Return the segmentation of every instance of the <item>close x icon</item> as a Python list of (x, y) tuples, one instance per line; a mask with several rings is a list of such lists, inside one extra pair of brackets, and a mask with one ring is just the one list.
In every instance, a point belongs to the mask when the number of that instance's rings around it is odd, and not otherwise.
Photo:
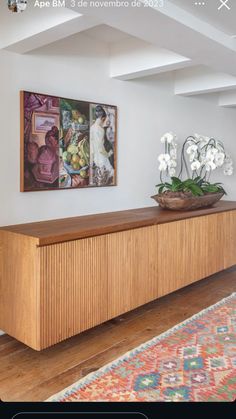
[(227, 8), (225, 9), (229, 10), (231, 9), (229, 4), (229, 0), (220, 0), (220, 4), (221, 3), (218, 8), (218, 10), (220, 10), (224, 8)]

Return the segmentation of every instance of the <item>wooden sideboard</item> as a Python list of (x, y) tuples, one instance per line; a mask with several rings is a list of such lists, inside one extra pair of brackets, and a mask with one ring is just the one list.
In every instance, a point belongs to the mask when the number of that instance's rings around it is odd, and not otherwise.
[(224, 269), (236, 264), (236, 202), (223, 201), (211, 208), (188, 212), (173, 212), (154, 207), (103, 214), (4, 227), (0, 228), (0, 329), (36, 350), (41, 350), (92, 327)]

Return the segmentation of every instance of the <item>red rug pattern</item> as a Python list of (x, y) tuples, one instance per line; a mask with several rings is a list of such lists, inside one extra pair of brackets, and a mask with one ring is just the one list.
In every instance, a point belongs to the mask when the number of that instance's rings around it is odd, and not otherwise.
[(71, 402), (76, 401), (146, 402), (167, 401), (233, 401), (236, 397), (236, 293), (210, 307), (148, 342), (128, 353), (106, 366), (84, 378), (58, 394), (51, 397), (49, 401)]

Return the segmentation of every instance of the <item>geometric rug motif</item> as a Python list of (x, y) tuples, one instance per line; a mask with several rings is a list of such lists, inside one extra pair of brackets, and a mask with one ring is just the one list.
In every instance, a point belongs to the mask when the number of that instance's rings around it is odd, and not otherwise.
[(210, 402), (221, 401), (234, 401), (236, 397), (236, 292), (230, 296), (181, 323), (164, 333), (147, 342), (95, 372), (80, 380), (56, 395), (47, 400), (55, 402), (87, 402), (92, 401), (123, 402), (192, 401)]

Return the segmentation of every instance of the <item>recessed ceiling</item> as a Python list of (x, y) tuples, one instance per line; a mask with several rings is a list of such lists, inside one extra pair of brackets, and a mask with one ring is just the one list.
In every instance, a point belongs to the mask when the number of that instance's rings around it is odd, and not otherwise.
[(93, 38), (102, 42), (109, 44), (121, 41), (129, 37), (131, 37), (126, 33), (121, 31), (104, 24), (103, 24), (87, 30), (84, 33), (91, 38)]
[[(189, 12), (215, 27), (216, 29), (220, 30), (226, 34), (232, 36), (236, 35), (236, 0), (174, 0), (168, 0), (173, 3)], [(204, 5), (198, 5), (200, 4), (204, 3)], [(227, 5), (230, 9), (228, 11)], [(217, 9), (221, 6), (220, 10)], [(225, 2), (226, 6), (223, 6)]]

